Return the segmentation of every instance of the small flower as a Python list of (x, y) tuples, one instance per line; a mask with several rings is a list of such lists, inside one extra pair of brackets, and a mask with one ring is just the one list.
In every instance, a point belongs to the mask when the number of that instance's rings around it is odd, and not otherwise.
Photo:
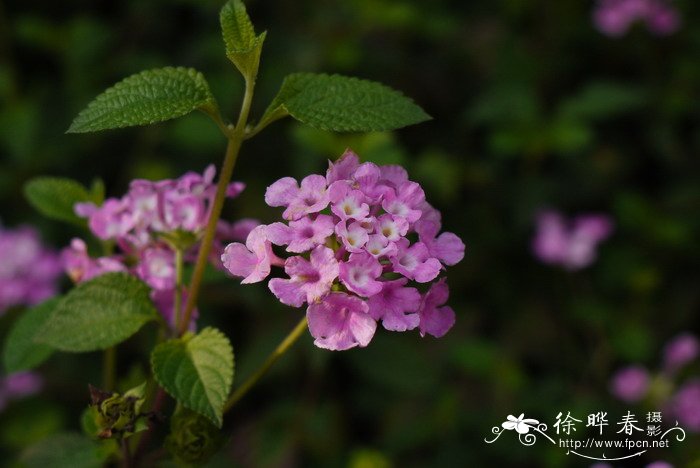
[(419, 208), (421, 204), (425, 201), (425, 195), (419, 184), (410, 181), (402, 184), (394, 190), (388, 192), (384, 198), (382, 204), (382, 208), (387, 212), (397, 217), (404, 217), (409, 223), (413, 223), (421, 217), (422, 212)]
[(394, 281), (387, 281), (382, 283), (382, 290), (369, 298), (368, 303), (370, 315), (376, 320), (382, 320), (382, 324), (385, 329), (392, 331), (405, 331), (414, 329), (420, 324), (420, 317), (418, 313), (421, 302), (421, 296), (416, 288), (409, 287), (405, 287), (408, 281), (405, 277)]
[(455, 314), (452, 308), (448, 306), (443, 306), (447, 301), (449, 297), (449, 289), (444, 278), (434, 284), (430, 289), (422, 298), (418, 312), (420, 319), (419, 327), (421, 336), (425, 336), (426, 333), (434, 336), (437, 338), (443, 337), (455, 323)]
[(672, 398), (669, 405), (670, 410), (682, 427), (694, 432), (700, 432), (700, 379), (692, 379), (681, 386)]
[(258, 282), (263, 280), (270, 274), (271, 264), (281, 262), (272, 251), (271, 244), (267, 237), (266, 230), (267, 226), (261, 225), (252, 230), (248, 236), (245, 246), (239, 243), (233, 243), (228, 245), (222, 255), (221, 260), (224, 266), (232, 275), (243, 277), (242, 283), (246, 284)]
[(539, 423), (539, 421), (534, 419), (524, 419), (524, 413), (521, 413), (517, 418), (512, 415), (507, 415), (507, 421), (502, 423), (502, 427), (507, 430), (511, 430), (515, 429), (519, 434), (527, 434), (532, 427), (536, 427)]
[(287, 225), (283, 223), (273, 223), (267, 227), (267, 235), (271, 242), (276, 245), (287, 245), (287, 252), (300, 253), (310, 250), (319, 245), (323, 245), (325, 241), (334, 231), (334, 223), (332, 217), (327, 215), (319, 215), (314, 219), (307, 217), (302, 218), (296, 221), (292, 221)]
[(349, 181), (337, 181), (332, 184), (328, 190), (331, 207), (332, 212), (338, 216), (342, 221), (349, 220), (362, 220), (369, 215), (369, 207), (365, 201), (365, 195), (359, 190), (353, 189)]
[(341, 263), (339, 269), (339, 277), (342, 283), (346, 286), (348, 290), (365, 297), (371, 297), (378, 293), (382, 290), (382, 282), (376, 281), (382, 273), (382, 265), (372, 256), (364, 252), (360, 253), (354, 253), (350, 255), (348, 261)]
[(296, 220), (307, 214), (316, 213), (326, 208), (329, 202), (326, 181), (324, 177), (317, 175), (312, 175), (303, 179), (300, 187), (295, 179), (288, 177), (279, 180), (268, 187), (265, 196), (266, 203), (271, 206), (282, 206), (286, 207), (283, 217), (288, 220)]
[(341, 240), (346, 250), (350, 252), (359, 252), (363, 251), (363, 247), (367, 244), (369, 237), (368, 233), (362, 222), (353, 222), (348, 225), (345, 221), (340, 221), (335, 228), (335, 232), (340, 240)]
[(285, 263), (285, 272), (289, 275), (290, 279), (273, 278), (269, 283), (269, 288), (282, 303), (295, 307), (299, 307), (305, 302), (311, 304), (326, 295), (329, 291), (334, 280), (338, 277), (339, 267), (332, 250), (326, 247), (318, 246), (311, 253), (309, 261), (299, 256), (288, 258)]
[(61, 273), (61, 264), (59, 254), (43, 245), (37, 231), (25, 225), (14, 229), (6, 229), (0, 226), (0, 315), (13, 306), (35, 305), (56, 294), (58, 289), (57, 283)]
[(175, 254), (172, 250), (158, 246), (145, 249), (141, 254), (141, 258), (138, 266), (136, 270), (139, 277), (155, 290), (174, 289), (176, 278)]
[(420, 241), (427, 247), (428, 251), (431, 256), (440, 260), (443, 264), (451, 266), (457, 264), (463, 259), (465, 251), (465, 246), (461, 239), (453, 233), (449, 232), (444, 232), (438, 236), (441, 226), (439, 222), (421, 220), (416, 223), (415, 229), (419, 236)]
[(645, 397), (648, 391), (650, 382), (649, 372), (644, 368), (640, 366), (630, 366), (619, 371), (614, 375), (611, 384), (611, 391), (614, 396), (627, 403), (634, 403), (639, 401)]
[(689, 333), (685, 333), (676, 337), (665, 346), (664, 351), (663, 365), (665, 370), (670, 373), (674, 373), (684, 366), (697, 358), (700, 354), (700, 343), (696, 337)]
[(346, 350), (356, 346), (364, 347), (370, 342), (376, 329), (376, 322), (368, 313), (367, 303), (354, 296), (338, 292), (332, 292), (322, 301), (310, 304), (307, 313), (310, 333), (315, 339), (314, 344), (321, 348), (332, 350)]
[(599, 243), (611, 235), (613, 227), (612, 222), (608, 216), (602, 215), (581, 215), (573, 219), (572, 223), (567, 223), (559, 213), (551, 211), (547, 211), (539, 214), (537, 218), (537, 231), (532, 246), (534, 253), (542, 262), (561, 266), (569, 270), (577, 270), (588, 266), (594, 262), (597, 256), (596, 250)]
[(424, 244), (420, 242), (416, 243), (409, 247), (409, 243), (407, 239), (402, 239), (396, 243), (398, 250), (396, 254), (390, 259), (395, 271), (402, 274), (408, 278), (423, 283), (431, 281), (438, 276), (442, 267), (438, 259), (430, 257), (428, 249)]
[(680, 16), (669, 0), (599, 0), (593, 12), (593, 20), (596, 27), (601, 33), (611, 37), (620, 37), (627, 33), (634, 23), (644, 22), (650, 32), (659, 36), (673, 34), (680, 26)]

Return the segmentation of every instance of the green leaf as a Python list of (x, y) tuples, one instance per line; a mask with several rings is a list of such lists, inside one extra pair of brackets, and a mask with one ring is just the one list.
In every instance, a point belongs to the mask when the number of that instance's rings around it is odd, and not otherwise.
[(114, 441), (109, 441), (98, 443), (91, 440), (87, 437), (76, 433), (59, 433), (40, 441), (27, 449), (20, 457), (21, 466), (29, 468), (61, 468), (65, 467), (78, 468), (101, 468), (108, 457), (116, 451), (116, 445)]
[(227, 56), (245, 77), (254, 78), (257, 74), (262, 46), (266, 36), (266, 31), (256, 37), (252, 23), (241, 0), (231, 0), (225, 4), (220, 13), (220, 23)]
[(198, 109), (211, 113), (216, 111), (216, 104), (205, 79), (201, 73), (191, 68), (174, 67), (148, 70), (128, 77), (105, 91), (92, 101), (74, 120), (67, 133), (80, 133), (156, 123), (179, 117)]
[(37, 177), (27, 182), (24, 187), (25, 196), (31, 205), (44, 215), (53, 219), (69, 222), (84, 226), (86, 221), (76, 215), (73, 210), (76, 203), (90, 201), (91, 199), (90, 195), (85, 187), (72, 179), (48, 177)]
[(286, 77), (278, 94), (266, 111), (258, 127), (264, 126), (275, 120), (289, 115), (303, 123), (319, 129), (338, 131), (388, 131), (429, 120), (432, 118), (412, 101), (401, 93), (379, 83), (346, 76), (305, 73), (297, 73)]
[(5, 340), (3, 355), (5, 370), (9, 373), (32, 369), (44, 362), (53, 352), (53, 348), (43, 344), (35, 343), (35, 338), (42, 327), (59, 301), (58, 297), (44, 302), (24, 312), (14, 323)]
[(80, 284), (60, 300), (50, 317), (40, 330), (37, 341), (47, 344), (59, 350), (71, 352), (85, 352), (108, 348), (125, 340), (134, 334), (146, 323), (158, 319), (158, 314), (150, 299), (148, 286), (138, 279), (126, 273), (108, 273)]
[(162, 387), (184, 406), (208, 418), (220, 427), (223, 419), (223, 407), (232, 386), (234, 370), (234, 359), (233, 350), (227, 337), (217, 329), (208, 327), (195, 336), (189, 335), (182, 338), (168, 341), (157, 346), (150, 357), (155, 378)]

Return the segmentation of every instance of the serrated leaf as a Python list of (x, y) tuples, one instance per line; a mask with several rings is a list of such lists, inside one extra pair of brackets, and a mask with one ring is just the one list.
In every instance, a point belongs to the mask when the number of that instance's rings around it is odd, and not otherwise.
[(350, 132), (359, 131), (387, 131), (422, 122), (431, 119), (419, 106), (399, 92), (379, 83), (347, 76), (305, 73), (297, 73), (286, 77), (278, 94), (266, 111), (259, 126), (263, 126), (279, 118), (289, 115), (303, 123), (319, 129)]
[(155, 378), (163, 388), (184, 406), (208, 418), (221, 428), (224, 405), (232, 386), (234, 370), (234, 359), (232, 347), (226, 336), (217, 329), (208, 327), (196, 335), (168, 341), (157, 346), (150, 357)]
[(108, 348), (125, 340), (134, 334), (146, 323), (158, 319), (158, 314), (149, 297), (150, 288), (137, 278), (125, 273), (108, 273), (80, 284), (60, 300), (50, 317), (41, 329), (37, 338), (38, 342), (47, 344), (59, 350), (71, 352), (85, 352)]
[(3, 358), (5, 369), (8, 374), (34, 368), (44, 362), (53, 352), (53, 348), (47, 345), (34, 342), (36, 335), (47, 320), (59, 301), (58, 297), (44, 302), (26, 311), (15, 321), (5, 340)]
[(256, 37), (253, 25), (247, 13), (244, 3), (240, 0), (231, 0), (225, 4), (220, 13), (220, 23), (227, 56), (245, 77), (254, 78), (257, 73), (262, 46), (266, 35), (266, 31)]
[(21, 466), (29, 468), (62, 468), (68, 466), (72, 468), (101, 468), (108, 457), (116, 451), (116, 445), (114, 441), (95, 442), (80, 434), (67, 432), (53, 435), (36, 443), (23, 452), (20, 458)]
[(24, 187), (24, 192), (25, 196), (31, 205), (44, 215), (50, 218), (73, 223), (84, 226), (86, 222), (74, 213), (74, 205), (79, 202), (91, 201), (91, 197), (86, 188), (79, 183), (71, 179), (50, 177), (37, 177), (27, 182)]
[(191, 68), (175, 67), (167, 67), (140, 72), (124, 79), (95, 98), (74, 120), (67, 133), (80, 133), (156, 123), (179, 117), (198, 109), (210, 112), (216, 108), (216, 104), (205, 79), (201, 73)]

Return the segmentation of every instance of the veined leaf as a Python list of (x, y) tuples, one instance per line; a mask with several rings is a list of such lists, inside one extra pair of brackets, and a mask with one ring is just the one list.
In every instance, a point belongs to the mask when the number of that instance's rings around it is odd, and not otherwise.
[(150, 299), (148, 286), (135, 277), (125, 273), (107, 273), (77, 286), (59, 301), (51, 315), (38, 333), (36, 341), (63, 351), (74, 352), (85, 352), (105, 349), (121, 342), (133, 335), (146, 323), (158, 318), (158, 314)]
[(3, 355), (5, 369), (7, 373), (12, 373), (31, 369), (43, 363), (53, 352), (53, 348), (47, 345), (34, 342), (36, 335), (47, 320), (59, 301), (58, 297), (44, 302), (24, 312), (14, 323), (5, 340)]
[(233, 350), (227, 337), (217, 329), (209, 327), (204, 329), (196, 335), (168, 341), (157, 346), (152, 353), (151, 362), (155, 378), (162, 387), (184, 406), (208, 418), (220, 427), (223, 419), (223, 408), (233, 382), (234, 366)]
[(179, 67), (167, 67), (140, 72), (124, 79), (95, 98), (74, 120), (67, 133), (80, 133), (156, 123), (185, 115), (197, 109), (212, 113), (216, 108), (216, 103), (202, 74), (194, 69)]
[(91, 201), (92, 198), (85, 187), (79, 183), (71, 179), (50, 177), (37, 177), (27, 182), (24, 187), (24, 192), (27, 199), (31, 205), (44, 215), (50, 218), (69, 222), (83, 226), (85, 225), (85, 221), (76, 215), (73, 210), (76, 203), (81, 202)]
[(347, 76), (306, 73), (297, 73), (286, 77), (278, 94), (266, 111), (259, 126), (264, 126), (275, 120), (289, 115), (303, 123), (319, 129), (350, 132), (369, 131), (388, 131), (428, 120), (432, 118), (411, 100), (399, 92), (379, 83)]

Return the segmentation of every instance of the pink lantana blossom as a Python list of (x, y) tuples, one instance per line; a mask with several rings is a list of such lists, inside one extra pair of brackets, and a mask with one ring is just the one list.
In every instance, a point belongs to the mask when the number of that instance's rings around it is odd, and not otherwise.
[(295, 307), (299, 307), (305, 302), (311, 304), (320, 299), (328, 293), (334, 280), (338, 277), (339, 267), (332, 250), (323, 246), (318, 246), (311, 253), (309, 261), (299, 256), (288, 258), (285, 263), (285, 272), (289, 275), (290, 279), (273, 278), (269, 283), (269, 288), (282, 303)]
[(387, 281), (382, 283), (382, 290), (377, 294), (369, 298), (368, 302), (370, 315), (376, 320), (381, 320), (385, 329), (392, 331), (404, 331), (416, 329), (420, 322), (420, 317), (418, 312), (421, 302), (421, 296), (416, 288), (409, 287), (405, 287), (408, 281), (405, 277), (394, 281)]
[(37, 231), (30, 226), (22, 226), (11, 229), (0, 226), (0, 315), (12, 306), (35, 305), (56, 294), (58, 290), (58, 280), (61, 274), (61, 262), (57, 252), (43, 245)]
[[(90, 203), (79, 203), (74, 206), (74, 212), (79, 216), (87, 219), (91, 231), (98, 239), (114, 241), (117, 250), (113, 255), (95, 258), (89, 256), (85, 242), (74, 238), (69, 246), (62, 251), (63, 268), (74, 282), (79, 283), (109, 272), (126, 272), (142, 279), (151, 289), (151, 296), (161, 313), (171, 325), (174, 314), (176, 271), (176, 250), (182, 250), (183, 264), (194, 263), (200, 241), (209, 221), (216, 192), (215, 167), (211, 165), (201, 174), (189, 172), (176, 179), (152, 181), (138, 179), (131, 182), (128, 192), (120, 198), (110, 198), (100, 206)], [(251, 219), (232, 224), (222, 221), (217, 222), (210, 259), (215, 266), (221, 267), (220, 259), (222, 255), (224, 242), (229, 243), (234, 240), (244, 240), (259, 222)], [(234, 181), (226, 189), (226, 196), (232, 198), (240, 194), (246, 185)], [(251, 269), (248, 275), (262, 274), (264, 259), (259, 266)], [(258, 243), (252, 241), (251, 248), (260, 253)], [(246, 247), (242, 246), (243, 250), (255, 257)], [(268, 261), (274, 261), (275, 257), (269, 255)], [(267, 250), (272, 254), (268, 241)], [(276, 259), (281, 266), (282, 260)]]
[[(453, 233), (440, 233), (441, 219), (440, 212), (426, 202), (424, 191), (418, 183), (409, 180), (407, 172), (399, 166), (380, 166), (368, 162), (362, 163), (354, 152), (348, 149), (337, 162), (330, 163), (325, 175), (307, 176), (299, 185), (295, 179), (284, 177), (268, 187), (265, 198), (268, 205), (284, 207), (283, 221), (255, 229), (265, 229), (267, 240), (289, 255), (284, 262), (284, 277), (269, 280), (269, 288), (282, 303), (295, 307), (306, 305), (309, 328), (317, 346), (333, 350), (367, 345), (374, 334), (377, 321), (381, 320), (386, 330), (405, 331), (420, 328), (421, 335), (443, 336), (455, 322), (455, 313), (445, 304), (448, 293), (444, 277), (426, 288), (419, 285), (436, 281), (447, 265), (457, 264), (464, 257), (464, 243)], [(229, 244), (223, 259), (228, 270), (236, 276), (248, 276), (259, 263), (265, 264), (264, 274), (255, 277), (258, 281), (269, 274), (268, 266), (280, 266), (281, 261), (265, 262), (266, 250), (260, 248), (260, 254), (239, 244)], [(423, 297), (415, 285), (427, 290)]]
[(414, 244), (409, 247), (409, 243), (407, 239), (401, 239), (397, 244), (398, 252), (390, 259), (395, 271), (402, 274), (406, 277), (421, 283), (429, 282), (436, 278), (439, 274), (442, 266), (439, 260), (435, 257), (431, 257), (427, 247), (423, 243), (419, 242)]
[(438, 338), (443, 336), (455, 323), (455, 314), (452, 308), (444, 305), (447, 301), (449, 297), (449, 290), (444, 278), (434, 284), (428, 292), (422, 297), (419, 309), (420, 322), (419, 326), (421, 335), (430, 334)]
[(318, 215), (314, 220), (309, 217), (305, 217), (298, 220), (289, 222), (289, 226), (283, 223), (273, 223), (267, 227), (267, 233), (268, 237), (273, 244), (282, 246), (287, 245), (287, 251), (295, 253), (300, 253), (308, 251), (312, 249), (318, 245), (322, 245), (325, 241), (334, 231), (335, 226), (332, 217), (327, 215)]
[(265, 196), (266, 203), (271, 206), (282, 206), (287, 207), (282, 216), (288, 220), (295, 220), (300, 218), (305, 215), (322, 211), (329, 203), (326, 180), (323, 176), (317, 175), (312, 175), (302, 179), (300, 187), (295, 179), (288, 177), (279, 180), (270, 186), (267, 190)]
[(382, 273), (382, 265), (372, 256), (364, 252), (360, 253), (354, 253), (350, 255), (347, 261), (340, 264), (339, 274), (340, 280), (347, 289), (363, 297), (371, 297), (379, 293), (382, 289), (382, 282), (377, 280)]
[(588, 266), (594, 262), (597, 257), (597, 246), (611, 235), (613, 230), (613, 222), (608, 216), (595, 214), (581, 215), (570, 221), (566, 220), (561, 214), (553, 211), (546, 211), (539, 214), (536, 219), (537, 231), (532, 243), (533, 252), (542, 262), (557, 265), (569, 270), (577, 270)]
[(311, 304), (307, 311), (307, 316), (310, 333), (315, 339), (314, 344), (321, 348), (332, 350), (346, 350), (358, 346), (364, 347), (371, 341), (376, 329), (376, 322), (368, 313), (368, 307), (367, 303), (354, 296), (338, 292), (332, 292), (322, 301)]
[(238, 243), (229, 244), (222, 255), (221, 259), (224, 266), (232, 275), (243, 277), (242, 284), (259, 282), (265, 279), (270, 273), (272, 264), (276, 264), (280, 265), (284, 262), (276, 256), (272, 250), (271, 244), (267, 236), (267, 226), (261, 225), (252, 230), (249, 234), (245, 245)]

